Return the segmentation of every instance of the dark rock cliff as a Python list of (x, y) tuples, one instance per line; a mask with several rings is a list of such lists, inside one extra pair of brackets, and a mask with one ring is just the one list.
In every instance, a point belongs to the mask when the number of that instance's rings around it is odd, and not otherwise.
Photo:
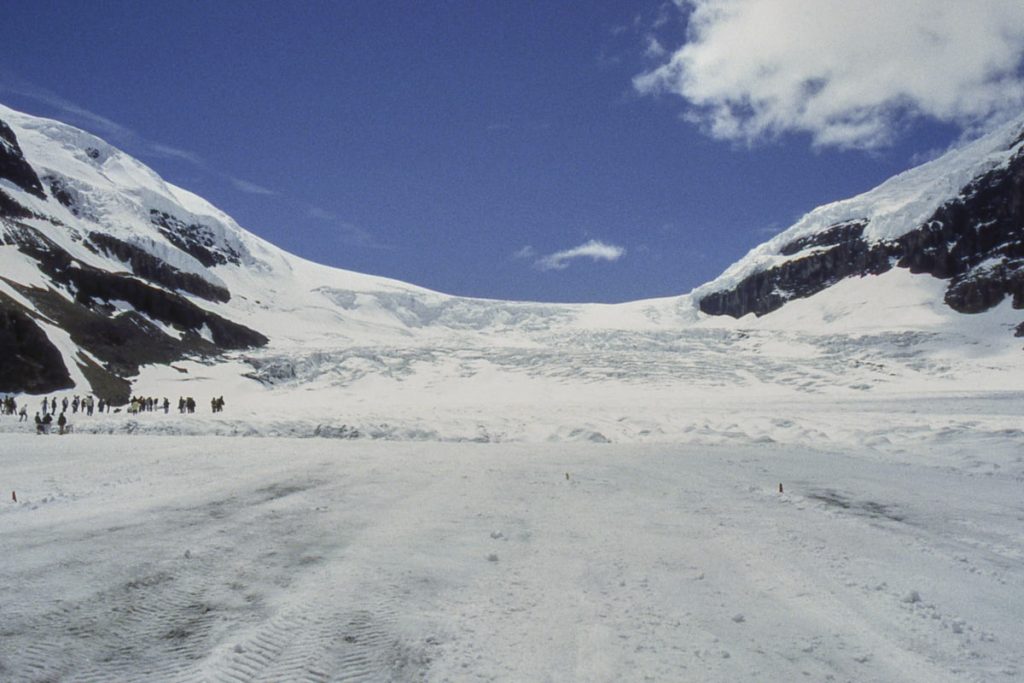
[(7, 217), (19, 219), (23, 219), (33, 217), (34, 213), (18, 202), (0, 188), (0, 217)]
[(60, 353), (28, 312), (11, 298), (0, 292), (0, 393), (24, 391), (31, 393), (42, 393), (71, 388), (73, 384)]

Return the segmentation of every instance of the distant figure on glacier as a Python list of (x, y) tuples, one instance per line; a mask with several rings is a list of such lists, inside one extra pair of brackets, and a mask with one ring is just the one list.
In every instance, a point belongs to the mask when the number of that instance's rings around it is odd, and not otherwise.
[(36, 426), (36, 434), (44, 434), (44, 425), (43, 420), (40, 416), (39, 412), (37, 412), (34, 418)]
[(196, 403), (193, 397), (186, 397), (186, 409), (188, 414), (193, 414), (195, 411)]
[(178, 407), (179, 413), (184, 414), (186, 409), (186, 401), (184, 397), (179, 397)]
[(19, 412), (19, 423), (27, 420), (27, 409), (25, 405), (22, 405)]
[(169, 410), (170, 403), (168, 398), (164, 396), (163, 401), (163, 411), (165, 415), (168, 414)]

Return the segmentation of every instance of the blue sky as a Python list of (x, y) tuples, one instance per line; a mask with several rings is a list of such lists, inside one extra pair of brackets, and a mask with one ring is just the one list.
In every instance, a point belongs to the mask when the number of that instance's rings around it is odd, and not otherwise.
[(7, 3), (0, 66), (0, 100), (10, 107), (79, 125), (138, 157), (167, 179), (206, 197), (252, 231), (294, 253), (329, 265), (396, 278), (453, 294), (509, 299), (611, 302), (686, 293), (816, 206), (860, 192), (1021, 109), (1024, 16), (1017, 0), (979, 0), (964, 11), (953, 0), (894, 0), (881, 10), (850, 14), (841, 0), (696, 0), (667, 2), (213, 2), (32, 2)]

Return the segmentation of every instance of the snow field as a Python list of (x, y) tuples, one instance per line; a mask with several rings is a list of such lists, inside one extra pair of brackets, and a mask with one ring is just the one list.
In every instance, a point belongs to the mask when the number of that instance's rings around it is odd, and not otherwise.
[(4, 607), (0, 679), (98, 681), (441, 680), (622, 681), (666, 680), (1009, 681), (1024, 675), (1020, 622), (1024, 609), (1024, 507), (1020, 493), (1024, 472), (1019, 440), (1012, 434), (975, 434), (966, 428), (920, 446), (881, 453), (865, 446), (819, 450), (783, 444), (470, 444), (226, 438), (5, 435), (0, 457), (0, 602)]

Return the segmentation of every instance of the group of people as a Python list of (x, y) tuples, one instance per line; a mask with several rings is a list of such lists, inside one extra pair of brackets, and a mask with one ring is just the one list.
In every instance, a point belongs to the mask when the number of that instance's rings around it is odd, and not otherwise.
[[(39, 412), (35, 413), (36, 434), (45, 434), (49, 432), (53, 422), (53, 414), (48, 412), (41, 417)], [(61, 412), (57, 420), (60, 435), (67, 433), (70, 429), (65, 412)]]
[(155, 397), (132, 397), (128, 405), (127, 411), (131, 414), (137, 414), (141, 412), (152, 412), (162, 410), (165, 415), (169, 412), (170, 402), (166, 396), (162, 400)]
[(18, 408), (17, 402), (13, 396), (5, 396), (0, 403), (0, 414), (13, 416), (18, 414), (19, 422), (27, 421), (27, 409), (25, 404)]
[[(62, 435), (72, 430), (68, 418), (68, 412), (73, 415), (80, 412), (91, 417), (97, 409), (101, 414), (121, 411), (121, 407), (114, 407), (109, 401), (89, 395), (82, 397), (75, 395), (71, 398), (63, 397), (59, 402), (56, 396), (42, 398), (39, 411), (34, 416), (37, 434), (47, 434), (55, 421)], [(142, 412), (153, 412), (162, 410), (164, 414), (169, 413), (171, 403), (168, 398), (134, 396), (128, 403), (125, 409), (127, 413), (136, 415)], [(0, 415), (18, 416), (19, 422), (28, 421), (28, 408), (23, 402), (20, 408), (13, 394), (0, 398)], [(178, 408), (180, 414), (194, 414), (197, 403), (193, 397), (179, 397)], [(225, 404), (224, 397), (211, 398), (211, 408), (214, 413), (222, 412)]]
[[(102, 398), (97, 400), (91, 395), (83, 397), (76, 395), (69, 401), (68, 397), (63, 397), (61, 404), (61, 413), (67, 413), (68, 409), (71, 409), (72, 414), (77, 414), (80, 410), (84, 413), (91, 416), (98, 407), (100, 413), (110, 410), (110, 406)], [(48, 414), (57, 414), (57, 397), (50, 398), (44, 397), (42, 400), (41, 411), (44, 416)]]
[[(136, 414), (143, 412), (161, 411), (165, 414), (169, 413), (170, 403), (169, 398), (143, 397), (139, 396), (131, 399), (127, 409), (129, 413)], [(195, 414), (197, 403), (193, 397), (188, 397), (179, 397), (178, 404), (178, 411), (182, 414)], [(222, 412), (225, 404), (223, 396), (211, 399), (211, 408), (213, 413)]]

